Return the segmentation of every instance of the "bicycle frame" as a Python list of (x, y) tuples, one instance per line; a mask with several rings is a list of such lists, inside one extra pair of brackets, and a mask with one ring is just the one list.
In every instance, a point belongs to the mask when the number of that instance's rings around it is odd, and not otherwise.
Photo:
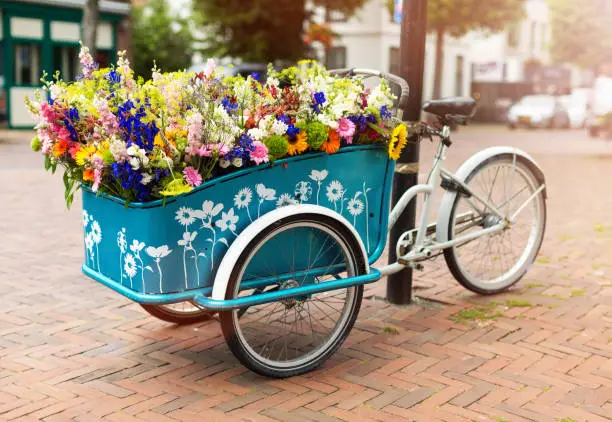
[[(398, 262), (387, 265), (378, 269), (383, 276), (394, 274), (408, 267), (414, 267), (416, 261), (429, 258), (434, 251), (438, 251), (482, 237), (500, 232), (509, 227), (523, 209), (546, 188), (543, 183), (510, 217), (503, 215), (501, 211), (486, 199), (475, 193), (452, 173), (442, 167), (442, 163), (445, 159), (447, 147), (445, 140), (449, 138), (450, 128), (446, 126), (438, 134), (441, 139), (436, 152), (433, 165), (428, 177), (427, 183), (415, 185), (404, 192), (390, 213), (388, 227), (389, 231), (396, 224), (398, 219), (410, 202), (420, 194), (425, 195), (419, 223), (411, 250), (406, 254), (398, 258)], [(442, 176), (449, 179), (481, 204), (484, 205), (484, 209), (498, 217), (500, 222), (482, 230), (457, 237), (449, 241), (439, 242), (435, 240), (426, 243), (429, 220), (433, 199), (440, 188)], [(480, 210), (472, 201), (467, 200), (478, 214), (483, 214), (482, 206)]]

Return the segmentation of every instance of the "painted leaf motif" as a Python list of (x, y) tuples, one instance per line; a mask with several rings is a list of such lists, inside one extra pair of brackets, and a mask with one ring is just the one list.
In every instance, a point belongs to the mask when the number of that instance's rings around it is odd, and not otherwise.
[(225, 238), (222, 238), (218, 239), (218, 242), (225, 244), (227, 246), (228, 246), (228, 242)]
[(153, 272), (153, 270), (151, 266), (146, 266), (145, 269), (150, 271)]

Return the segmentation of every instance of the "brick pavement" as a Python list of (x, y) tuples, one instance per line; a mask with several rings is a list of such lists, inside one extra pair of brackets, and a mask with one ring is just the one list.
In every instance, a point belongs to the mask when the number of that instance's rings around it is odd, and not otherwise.
[[(0, 165), (2, 209), (0, 217), (0, 420), (215, 421), (312, 421), (405, 420), (428, 421), (603, 421), (612, 420), (612, 189), (608, 181), (612, 162), (612, 143), (588, 140), (581, 132), (508, 133), (504, 129), (475, 127), (460, 131), (450, 152), (450, 169), (480, 148), (495, 144), (513, 144), (533, 153), (548, 176), (549, 204), (548, 230), (538, 262), (519, 285), (507, 294), (486, 298), (471, 294), (452, 280), (441, 259), (428, 264), (415, 281), (415, 293), (420, 298), (411, 306), (390, 306), (379, 298), (384, 295), (384, 280), (369, 288), (358, 322), (344, 346), (320, 371), (287, 380), (268, 380), (246, 371), (227, 350), (216, 322), (179, 328), (153, 319), (127, 300), (80, 274), (82, 251), (78, 202), (70, 212), (64, 209), (60, 178), (43, 174), (40, 157), (28, 152), (24, 133), (3, 131), (0, 135)], [(479, 308), (504, 314), (492, 319), (459, 322), (456, 317), (461, 310)], [(425, 142), (422, 149), (423, 165), (429, 164), (432, 147)]]

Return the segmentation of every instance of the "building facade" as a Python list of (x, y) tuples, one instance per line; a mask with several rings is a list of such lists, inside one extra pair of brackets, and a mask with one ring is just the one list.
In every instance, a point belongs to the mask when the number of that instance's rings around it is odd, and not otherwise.
[[(548, 47), (550, 30), (548, 18), (548, 9), (544, 0), (525, 0), (526, 16), (522, 22), (508, 27), (505, 31), (493, 34), (477, 31), (472, 32), (461, 38), (446, 37), (445, 42), (441, 90), (442, 96), (470, 95), (472, 82), (521, 82), (525, 81), (530, 64), (545, 65), (549, 63)], [(334, 45), (327, 53), (326, 60), (328, 67), (364, 67), (399, 73), (399, 54), (400, 24), (395, 22), (388, 9), (386, 0), (370, 0), (351, 17), (346, 20), (342, 15), (326, 14), (319, 11), (319, 20), (330, 22), (332, 28), (339, 36)], [(435, 62), (435, 36), (427, 36), (423, 99), (428, 99), (432, 97)]]
[[(2, 83), (0, 94), (4, 100), (4, 114), (10, 128), (23, 128), (32, 127), (32, 120), (24, 104), (25, 96), (32, 97), (40, 85), (40, 79), (44, 72), (51, 76), (58, 70), (62, 79), (69, 80), (74, 79), (79, 73), (79, 63), (78, 59), (79, 43), (82, 37), (81, 21), (86, 0), (40, 0), (0, 1), (0, 79)], [(129, 16), (130, 6), (129, 2), (100, 0), (100, 15), (96, 45), (98, 50), (96, 59), (103, 68), (116, 60), (116, 51), (129, 48)]]

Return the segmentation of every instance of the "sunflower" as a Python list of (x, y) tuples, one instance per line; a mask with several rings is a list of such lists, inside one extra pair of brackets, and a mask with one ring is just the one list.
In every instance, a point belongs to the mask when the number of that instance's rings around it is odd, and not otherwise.
[(407, 127), (403, 124), (399, 124), (401, 125), (396, 126), (392, 133), (392, 136), (388, 146), (388, 153), (389, 157), (393, 160), (398, 160), (400, 156), (401, 152), (405, 146), (407, 142)]
[(303, 153), (308, 147), (307, 139), (307, 135), (305, 131), (300, 131), (295, 137), (294, 139), (289, 139), (288, 144), (288, 154), (292, 156)]
[(327, 141), (325, 141), (321, 147), (321, 151), (322, 150), (328, 154), (333, 154), (337, 152), (340, 147), (340, 138), (338, 134), (335, 130), (331, 129), (330, 128)]

